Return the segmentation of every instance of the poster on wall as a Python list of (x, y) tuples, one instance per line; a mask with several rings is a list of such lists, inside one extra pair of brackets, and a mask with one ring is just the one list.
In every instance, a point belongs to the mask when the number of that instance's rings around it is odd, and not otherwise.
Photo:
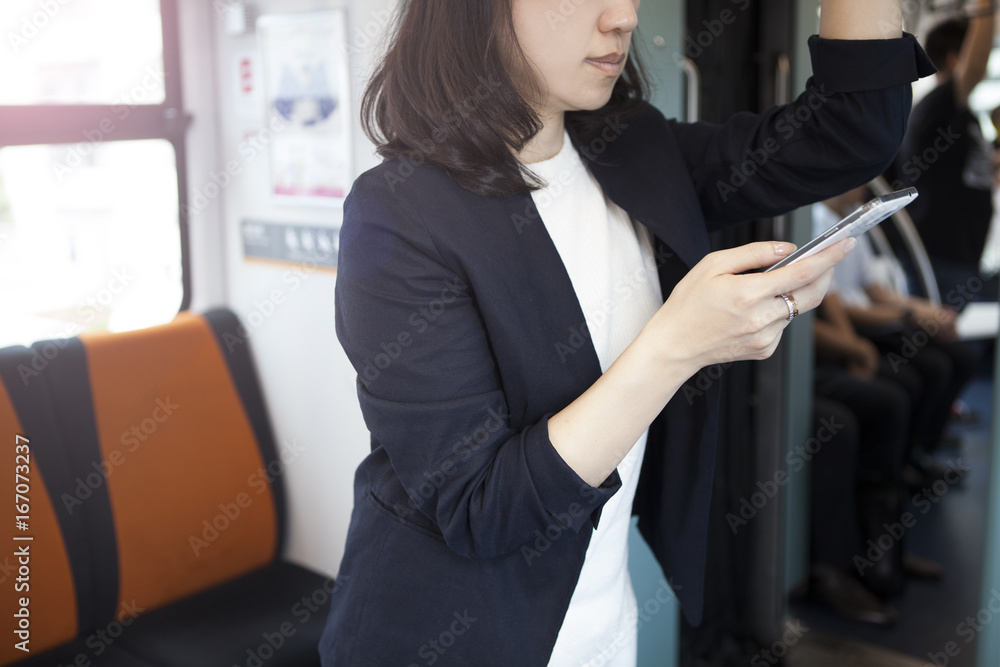
[(274, 133), (268, 145), (270, 160), (270, 188), (276, 202), (299, 204), (341, 204), (351, 185), (350, 86), (347, 60), (345, 18), (343, 9), (315, 13), (260, 16), (257, 27), (269, 127)]

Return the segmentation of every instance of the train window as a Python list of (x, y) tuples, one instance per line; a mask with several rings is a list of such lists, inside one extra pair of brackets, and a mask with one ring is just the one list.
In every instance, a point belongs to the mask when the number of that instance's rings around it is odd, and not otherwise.
[(0, 280), (8, 310), (0, 325), (0, 346), (71, 336), (89, 329), (128, 330), (169, 321), (190, 299), (186, 228), (180, 214), (186, 201), (184, 135), (189, 120), (182, 108), (176, 0), (93, 0), (81, 3), (62, 0), (3, 0), (0, 10), (0, 160)]
[(0, 12), (0, 32), (6, 43), (0, 50), (0, 105), (79, 104), (161, 104), (165, 98), (163, 44), (160, 5), (159, 0), (91, 0), (87, 2), (67, 2), (63, 0), (4, 0)]
[[(183, 295), (179, 233), (176, 159), (172, 145), (164, 139), (99, 143), (85, 156), (73, 158), (76, 145), (13, 146), (0, 149), (0, 284), (14, 288), (4, 292), (7, 313), (0, 328), (0, 346), (71, 336), (89, 329), (129, 330), (167, 322), (179, 311)], [(74, 168), (53, 169), (53, 165), (72, 163)]]

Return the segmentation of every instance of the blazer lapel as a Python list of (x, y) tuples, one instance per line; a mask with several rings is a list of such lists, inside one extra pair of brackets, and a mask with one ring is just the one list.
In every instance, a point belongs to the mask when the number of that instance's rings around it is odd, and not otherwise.
[[(680, 159), (669, 159), (664, 153), (676, 145), (671, 136), (666, 136), (663, 141), (655, 140), (642, 129), (625, 127), (617, 132), (603, 133), (613, 138), (609, 141), (600, 138), (586, 144), (571, 129), (571, 135), (592, 172), (607, 196), (615, 203), (648, 228), (675, 253), (688, 268), (693, 267), (710, 249), (706, 228), (699, 203), (684, 161)], [(628, 169), (622, 168), (628, 162)]]
[[(516, 369), (525, 377), (504, 377), (504, 383), (523, 390), (508, 393), (524, 400), (511, 406), (512, 416), (530, 420), (538, 418), (553, 405), (561, 407), (574, 399), (601, 376), (600, 363), (571, 279), (530, 194), (477, 202), (476, 216), (492, 228), (471, 245), (478, 249), (474, 263), (490, 277), (479, 285), (488, 292), (478, 295), (499, 305), (488, 323), (496, 345), (502, 349), (506, 341), (518, 341), (519, 347), (496, 350), (499, 356), (515, 355), (520, 363), (501, 364), (501, 368)], [(698, 201), (682, 160), (670, 160), (662, 148), (673, 141), (651, 141), (640, 131), (624, 131), (598, 155), (587, 147), (580, 152), (607, 196), (647, 228), (689, 269), (710, 250)], [(675, 263), (657, 259), (662, 281), (670, 288), (684, 269)], [(536, 343), (525, 364), (524, 337)], [(631, 163), (628, 169), (619, 168), (627, 160)]]
[[(522, 403), (511, 406), (512, 416), (522, 416), (528, 421), (536, 419), (556, 405), (561, 409), (601, 376), (600, 363), (586, 324), (586, 319), (570, 277), (530, 195), (516, 195), (495, 200), (480, 219), (495, 227), (479, 242), (481, 269), (488, 272), (488, 280), (482, 281), (482, 287), (495, 293), (481, 296), (492, 300), (489, 329), (500, 334), (493, 338), (499, 355), (511, 355), (514, 362), (500, 367), (524, 376), (504, 378), (505, 384), (514, 384), (523, 390), (507, 393)], [(523, 347), (526, 339), (533, 343), (530, 349)], [(507, 342), (515, 344), (507, 350)]]

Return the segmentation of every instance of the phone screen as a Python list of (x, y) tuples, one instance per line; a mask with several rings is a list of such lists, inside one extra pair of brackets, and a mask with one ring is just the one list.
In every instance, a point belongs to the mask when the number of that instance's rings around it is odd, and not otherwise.
[(764, 271), (768, 272), (791, 264), (799, 260), (817, 253), (843, 239), (850, 237), (858, 237), (910, 203), (919, 195), (915, 188), (911, 187), (878, 197), (870, 201), (786, 257)]

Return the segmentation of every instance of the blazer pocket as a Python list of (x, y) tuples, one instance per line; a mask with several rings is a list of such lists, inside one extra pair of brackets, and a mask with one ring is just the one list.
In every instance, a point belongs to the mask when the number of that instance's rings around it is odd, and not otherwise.
[(378, 497), (373, 489), (369, 489), (368, 499), (375, 508), (394, 521), (408, 528), (433, 538), (443, 543), (445, 542), (443, 535), (427, 518), (418, 511), (409, 506), (403, 506), (399, 504), (395, 507)]

